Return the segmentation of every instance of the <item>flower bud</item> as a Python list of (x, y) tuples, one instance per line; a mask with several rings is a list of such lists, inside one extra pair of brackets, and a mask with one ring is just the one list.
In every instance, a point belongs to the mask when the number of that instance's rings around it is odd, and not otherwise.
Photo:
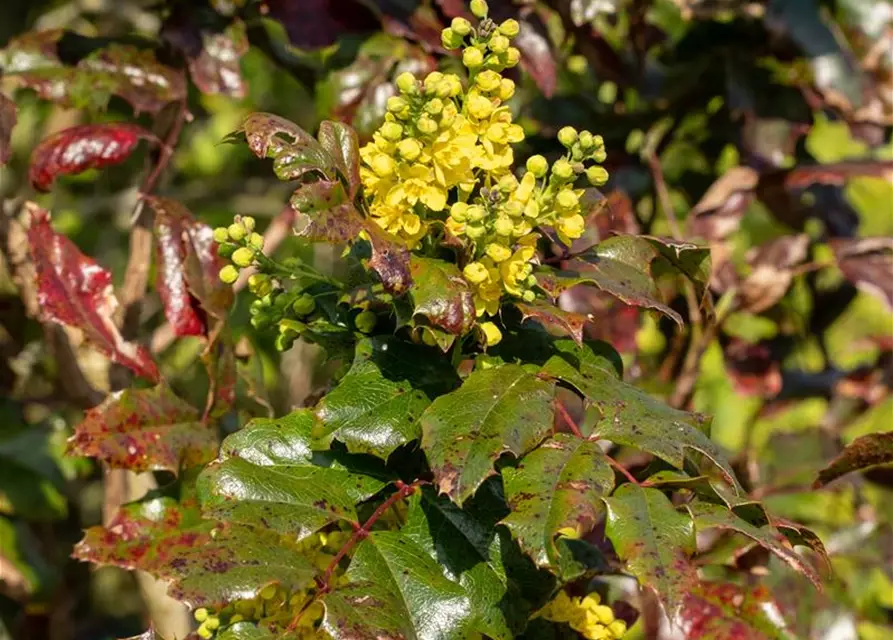
[(355, 325), (358, 330), (363, 333), (368, 333), (373, 330), (377, 322), (377, 318), (374, 312), (368, 311), (362, 311), (355, 319)]
[(552, 173), (557, 177), (564, 180), (570, 179), (574, 177), (574, 172), (573, 167), (565, 158), (559, 158), (552, 166)]
[(508, 19), (499, 24), (499, 32), (508, 37), (511, 38), (519, 34), (520, 26), (517, 20), (513, 19)]
[(240, 217), (239, 221), (249, 232), (254, 230), (256, 226), (256, 221), (253, 217), (249, 216)]
[(374, 157), (371, 163), (371, 167), (376, 174), (380, 177), (388, 177), (394, 173), (396, 166), (394, 160), (389, 156), (382, 154)]
[(499, 89), (501, 81), (501, 76), (493, 70), (485, 70), (476, 76), (476, 83), (481, 90), (488, 92), (494, 91)]
[(463, 274), (467, 280), (473, 284), (479, 284), (485, 281), (488, 277), (488, 272), (485, 266), (479, 262), (471, 262), (464, 267)]
[(527, 168), (535, 177), (540, 178), (544, 176), (548, 170), (548, 161), (541, 155), (534, 155), (527, 159), (526, 166)]
[(228, 241), (229, 239), (227, 228), (223, 227), (216, 227), (213, 232), (213, 238), (215, 243), (221, 244)]
[(249, 276), (248, 283), (249, 291), (260, 298), (270, 294), (272, 291), (273, 285), (268, 275), (256, 273)]
[(407, 160), (412, 161), (419, 157), (421, 150), (421, 146), (414, 138), (407, 138), (399, 142), (397, 146), (397, 150), (401, 157)]
[(560, 143), (566, 147), (570, 147), (577, 139), (577, 131), (573, 127), (567, 126), (559, 130), (558, 135), (558, 139)]
[(534, 292), (530, 290), (525, 290), (522, 295), (522, 299), (526, 302), (531, 303), (535, 300), (536, 296)]
[(602, 186), (607, 183), (609, 176), (607, 170), (600, 166), (592, 166), (587, 168), (586, 173), (587, 178), (592, 185), (598, 187)]
[(466, 219), (466, 213), (469, 207), (466, 203), (460, 202), (456, 202), (451, 206), (450, 211), (450, 215), (455, 221), (460, 222), (464, 222)]
[(521, 57), (520, 52), (517, 48), (513, 47), (509, 47), (503, 55), (503, 61), (506, 67), (512, 67), (516, 66), (519, 62)]
[(386, 101), (387, 110), (391, 112), (396, 114), (404, 110), (409, 106), (407, 101), (403, 98), (399, 96), (392, 96)]
[(441, 43), (445, 50), (454, 50), (460, 47), (463, 41), (463, 37), (455, 32), (450, 28), (445, 28), (441, 34)]
[(438, 115), (442, 112), (444, 107), (443, 103), (441, 99), (435, 97), (429, 101), (425, 104), (424, 108), (426, 112), (432, 115)]
[(487, 214), (486, 210), (482, 206), (478, 205), (472, 205), (467, 208), (465, 214), (466, 219), (471, 222), (479, 222), (486, 218)]
[(500, 178), (497, 184), (497, 189), (503, 193), (509, 193), (518, 188), (518, 181), (513, 174), (509, 173)]
[(294, 313), (300, 316), (304, 316), (313, 312), (316, 307), (315, 299), (311, 295), (304, 293), (292, 303), (292, 309)]
[(480, 19), (486, 18), (488, 13), (488, 6), (486, 0), (471, 0), (470, 5), (470, 10), (474, 16)]
[(567, 63), (568, 70), (575, 75), (581, 75), (585, 73), (588, 67), (587, 59), (581, 55), (573, 55), (568, 58)]
[(592, 133), (586, 130), (579, 132), (578, 139), (581, 147), (585, 150), (587, 150), (593, 147), (595, 143), (595, 139)]
[(470, 33), (472, 28), (471, 23), (467, 19), (460, 17), (456, 17), (451, 22), (450, 27), (454, 33), (464, 37)]
[(246, 247), (241, 247), (234, 252), (231, 259), (234, 264), (239, 267), (247, 267), (251, 265), (254, 259), (254, 255), (255, 253), (253, 249)]
[(505, 215), (497, 219), (494, 224), (494, 229), (497, 234), (503, 236), (509, 236), (513, 234), (514, 225), (511, 219)]
[(467, 107), (470, 114), (475, 118), (482, 120), (487, 118), (493, 113), (493, 103), (488, 99), (478, 94), (472, 94), (468, 100)]
[(510, 40), (505, 36), (496, 34), (489, 40), (489, 47), (495, 54), (503, 54), (510, 48)]
[(435, 88), (444, 78), (444, 74), (438, 71), (433, 71), (427, 75), (424, 81), (424, 87), (427, 93), (431, 93)]
[(515, 89), (515, 84), (512, 80), (504, 77), (501, 81), (498, 93), (498, 97), (503, 101), (507, 101), (514, 95)]
[(402, 72), (396, 79), (395, 83), (397, 87), (402, 93), (409, 94), (415, 93), (418, 89), (416, 78), (412, 73), (406, 72)]
[(246, 235), (247, 231), (242, 225), (237, 223), (233, 223), (227, 228), (227, 232), (230, 239), (235, 242), (240, 242)]
[(468, 237), (474, 240), (483, 237), (487, 232), (486, 227), (482, 224), (467, 224), (466, 227), (465, 232)]
[(249, 237), (248, 241), (249, 245), (259, 251), (263, 250), (264, 244), (264, 239), (262, 235), (256, 232), (252, 232)]
[(575, 192), (569, 189), (564, 189), (557, 194), (556, 199), (556, 203), (560, 209), (571, 210), (578, 206), (579, 202), (579, 198)]
[(484, 322), (479, 325), (483, 336), (484, 340), (486, 346), (494, 346), (500, 342), (502, 338), (502, 333), (498, 327), (492, 322)]
[(233, 284), (238, 278), (239, 273), (237, 268), (232, 265), (225, 265), (219, 272), (218, 276), (221, 281), (226, 284)]
[(417, 126), (419, 131), (424, 134), (431, 134), (435, 133), (438, 129), (438, 124), (433, 119), (426, 115), (422, 115), (417, 122)]
[(474, 69), (481, 66), (483, 63), (484, 56), (480, 49), (473, 47), (469, 47), (464, 50), (462, 60), (463, 64), (470, 69)]
[(202, 607), (197, 609), (194, 613), (194, 617), (197, 622), (204, 622), (208, 617), (209, 613), (206, 608)]
[(511, 250), (507, 247), (496, 243), (490, 243), (485, 250), (487, 254), (494, 262), (499, 263), (504, 261), (510, 258), (512, 254)]
[(403, 127), (399, 124), (395, 122), (386, 122), (381, 126), (380, 131), (382, 137), (391, 142), (398, 142), (402, 136), (403, 131)]

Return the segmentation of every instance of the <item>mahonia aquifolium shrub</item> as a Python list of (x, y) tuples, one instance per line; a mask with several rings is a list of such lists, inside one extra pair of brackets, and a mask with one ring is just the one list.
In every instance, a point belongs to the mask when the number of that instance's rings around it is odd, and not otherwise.
[[(434, 71), (421, 80), (407, 72), (395, 79), (400, 95), (389, 98), (385, 120), (370, 142), (360, 149), (363, 198), (369, 218), (414, 251), (433, 239), (434, 226), (467, 249), (462, 272), (471, 287), (481, 336), (486, 345), (493, 346), (503, 338), (499, 326), (486, 318), (497, 315), (504, 297), (531, 302), (537, 298), (537, 279), (533, 273), (540, 228), (550, 227), (566, 245), (582, 235), (585, 227), (578, 179), (583, 173), (593, 186), (605, 185), (609, 173), (598, 164), (607, 158), (602, 136), (564, 126), (557, 135), (567, 153), (550, 165), (542, 155), (531, 156), (517, 176), (512, 145), (524, 141), (524, 129), (513, 121), (507, 102), (515, 92), (515, 83), (501, 72), (518, 64), (521, 53), (510, 43), (520, 30), (518, 22), (510, 18), (499, 25), (487, 17), (486, 3), (472, 3), (472, 12), (481, 19), (476, 28), (465, 18), (455, 18), (441, 36), (445, 49), (459, 50), (468, 77)], [(238, 269), (255, 265), (262, 271), (251, 276), (247, 285), (260, 299), (251, 307), (258, 329), (278, 322), (281, 331), (278, 345), (285, 350), (306, 327), (302, 318), (315, 310), (313, 295), (279, 296), (273, 281), (263, 271), (273, 263), (261, 254), (263, 242), (249, 217), (214, 231), (222, 253), (233, 261), (219, 273), (223, 282), (232, 283), (238, 278)], [(376, 315), (367, 309), (354, 318), (358, 331), (369, 332), (375, 327)], [(422, 339), (433, 345), (432, 333), (422, 331)]]

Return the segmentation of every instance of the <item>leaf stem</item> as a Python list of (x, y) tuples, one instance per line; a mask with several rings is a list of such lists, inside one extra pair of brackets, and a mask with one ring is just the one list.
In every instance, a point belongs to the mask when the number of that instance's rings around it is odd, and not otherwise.
[(322, 577), (317, 579), (318, 589), (314, 595), (295, 616), (287, 628), (287, 632), (294, 631), (305, 611), (321, 597), (331, 591), (331, 579), (340, 562), (357, 544), (368, 536), (374, 523), (389, 509), (398, 501), (411, 495), (421, 486), (428, 483), (423, 480), (417, 480), (409, 484), (404, 483), (398, 480), (395, 484), (397, 490), (378, 506), (368, 519), (361, 525), (353, 522), (354, 532), (350, 539), (342, 546), (327, 567)]

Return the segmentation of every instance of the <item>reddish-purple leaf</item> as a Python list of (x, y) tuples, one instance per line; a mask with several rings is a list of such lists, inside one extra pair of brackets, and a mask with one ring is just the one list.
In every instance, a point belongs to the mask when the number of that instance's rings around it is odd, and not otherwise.
[(222, 321), (233, 301), (232, 288), (219, 281), (218, 272), (225, 263), (217, 254), (217, 245), (213, 241), (213, 232), (210, 227), (194, 219), (191, 213), (180, 203), (166, 198), (147, 197), (148, 204), (155, 210), (156, 257), (158, 265), (157, 287), (163, 303), (166, 316), (178, 336), (199, 335), (214, 338), (214, 332), (207, 316)]
[(851, 472), (875, 466), (893, 462), (893, 431), (869, 434), (858, 438), (849, 445), (826, 467), (820, 471), (814, 483), (814, 488), (819, 488), (840, 477)]
[(15, 103), (4, 94), (0, 93), (0, 166), (4, 165), (9, 159), (11, 151), (10, 146), (10, 142), (12, 131), (17, 121), (17, 109)]
[(76, 454), (98, 458), (113, 467), (137, 471), (160, 470), (178, 471), (182, 467), (199, 465), (209, 462), (217, 453), (217, 430), (200, 420), (198, 410), (176, 396), (165, 384), (147, 389), (131, 388), (111, 394), (103, 403), (87, 411), (84, 419), (76, 428), (69, 442), (70, 451)]
[(199, 56), (189, 59), (189, 68), (191, 76), (197, 87), (205, 94), (221, 94), (236, 98), (244, 97), (246, 89), (240, 66), (240, 58), (248, 51), (248, 43), (245, 33), (244, 25), (240, 22), (235, 22), (226, 32), (216, 33), (205, 33), (201, 34), (202, 46)]
[(282, 23), (291, 44), (302, 49), (317, 49), (331, 45), (346, 34), (367, 32), (376, 30), (379, 26), (374, 14), (362, 2), (355, 0), (302, 0), (298, 2), (291, 0), (267, 0), (265, 4), (268, 10), (267, 16)]
[(733, 339), (725, 350), (724, 355), (729, 376), (737, 392), (742, 395), (770, 398), (774, 397), (780, 392), (782, 385), (782, 378), (778, 361), (773, 356), (771, 349), (765, 344), (751, 344), (743, 340)]
[(686, 596), (678, 616), (679, 625), (689, 640), (769, 640), (788, 637), (780, 625), (781, 615), (769, 592), (763, 587), (745, 589), (731, 583), (699, 582)]
[(28, 231), (29, 251), (37, 273), (38, 302), (45, 320), (76, 328), (82, 331), (86, 339), (111, 359), (153, 382), (159, 381), (158, 369), (145, 347), (124, 340), (112, 318), (119, 303), (113, 293), (111, 274), (83, 253), (66, 237), (53, 231), (49, 219), (49, 213), (34, 203), (26, 203), (26, 208), (31, 216), (31, 225)]
[(203, 418), (206, 419), (211, 416), (219, 416), (230, 410), (235, 402), (235, 394), (238, 372), (234, 348), (230, 341), (225, 337), (210, 345), (201, 358), (209, 377), (209, 389)]
[(867, 237), (858, 239), (832, 239), (830, 245), (836, 256), (838, 265), (845, 277), (858, 287), (884, 301), (893, 310), (893, 241), (893, 237)]
[(30, 181), (35, 188), (42, 191), (48, 191), (57, 176), (82, 172), (92, 168), (100, 168), (122, 162), (132, 153), (141, 138), (158, 142), (156, 137), (141, 127), (127, 123), (107, 123), (79, 125), (58, 132), (40, 142), (32, 153), (29, 172)]

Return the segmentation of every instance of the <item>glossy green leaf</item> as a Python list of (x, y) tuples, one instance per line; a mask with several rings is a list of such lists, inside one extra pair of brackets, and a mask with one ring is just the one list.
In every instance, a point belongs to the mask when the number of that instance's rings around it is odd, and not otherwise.
[(473, 297), (468, 284), (455, 264), (441, 260), (412, 255), (410, 265), (412, 278), (414, 285), (410, 292), (414, 307), (413, 315), (423, 317), (429, 324), (442, 330), (449, 334), (462, 335), (470, 331), (476, 319)]
[(336, 167), (342, 176), (347, 182), (349, 199), (353, 200), (360, 187), (359, 166), (359, 152), (357, 136), (354, 130), (349, 126), (340, 122), (327, 121), (321, 122), (318, 134), (318, 139), (322, 147), (334, 161)]
[(567, 434), (557, 434), (522, 459), (516, 467), (505, 467), (502, 472), (506, 497), (511, 513), (503, 520), (526, 553), (532, 557), (538, 566), (555, 568), (559, 560), (555, 539), (562, 529), (570, 529), (576, 534), (569, 537), (578, 537), (591, 531), (605, 510), (602, 500), (614, 488), (614, 473), (597, 442), (578, 438)]
[[(257, 426), (251, 424), (226, 440), (219, 460), (205, 469), (199, 477), (197, 486), (204, 514), (223, 520), (262, 527), (303, 539), (328, 524), (338, 521), (357, 522), (355, 505), (375, 494), (386, 485), (382, 480), (354, 471), (325, 459), (315, 460), (306, 457), (313, 421), (312, 413), (305, 410), (291, 414), (288, 420), (260, 422)], [(270, 430), (278, 430), (277, 434), (271, 438)]]
[(718, 469), (737, 494), (742, 494), (732, 469), (721, 450), (704, 433), (707, 423), (703, 416), (674, 409), (637, 388), (618, 379), (613, 373), (596, 366), (588, 367), (582, 372), (575, 369), (566, 359), (557, 356), (550, 359), (543, 368), (544, 372), (574, 386), (601, 414), (601, 418), (587, 435), (610, 440), (618, 444), (634, 447), (652, 454), (680, 469), (684, 467), (685, 461), (700, 454), (713, 464), (705, 466), (709, 470)]
[(355, 358), (351, 368), (335, 388), (322, 399), (314, 412), (322, 427), (316, 433), (317, 440), (323, 448), (334, 439), (343, 442), (351, 452), (369, 453), (385, 458), (396, 448), (418, 438), (421, 432), (418, 421), (433, 398), (456, 385), (457, 379), (455, 373), (432, 349), (385, 337), (362, 339), (356, 346)]
[(510, 364), (473, 372), (457, 391), (438, 397), (422, 416), (422, 444), (439, 489), (461, 505), (487, 477), (495, 473), (493, 466), (497, 458), (508, 452), (520, 457), (540, 443), (553, 425), (552, 399), (554, 394), (554, 382), (542, 378), (518, 365)]
[(725, 507), (700, 501), (694, 501), (685, 506), (694, 520), (696, 531), (702, 531), (715, 528), (739, 533), (751, 539), (776, 555), (794, 569), (804, 575), (815, 585), (817, 589), (821, 590), (821, 580), (813, 567), (793, 550), (784, 535), (777, 530), (771, 523), (763, 526), (757, 526), (746, 521)]
[(677, 511), (667, 497), (657, 489), (644, 488), (631, 484), (624, 484), (607, 500), (607, 515), (606, 534), (629, 572), (637, 578), (641, 584), (655, 591), (671, 615), (679, 610), (687, 594), (697, 582), (697, 575), (689, 557), (696, 550), (695, 527), (691, 517)]
[(467, 637), (473, 614), (470, 596), (461, 585), (448, 579), (435, 559), (431, 558), (423, 547), (402, 532), (375, 531), (358, 546), (346, 575), (347, 584), (337, 588), (325, 598), (326, 611), (322, 627), (336, 640), (363, 638), (411, 638), (419, 640), (438, 640), (463, 639)]
[(217, 430), (200, 420), (198, 410), (176, 396), (170, 388), (163, 384), (145, 389), (132, 388), (113, 393), (101, 404), (88, 411), (69, 442), (70, 451), (75, 454), (94, 457), (104, 461), (113, 467), (140, 471), (165, 469), (176, 472), (181, 468), (203, 464), (211, 460), (217, 450)]
[(471, 601), (472, 615), (471, 627), (494, 640), (513, 638), (524, 626), (529, 610), (503, 561), (504, 543), (495, 524), (502, 513), (474, 503), (488, 501), (473, 499), (462, 510), (445, 497), (437, 495), (433, 489), (425, 488), (422, 493), (411, 498), (406, 523), (401, 531), (425, 549), (429, 556), (440, 564), (444, 575), (465, 588)]

